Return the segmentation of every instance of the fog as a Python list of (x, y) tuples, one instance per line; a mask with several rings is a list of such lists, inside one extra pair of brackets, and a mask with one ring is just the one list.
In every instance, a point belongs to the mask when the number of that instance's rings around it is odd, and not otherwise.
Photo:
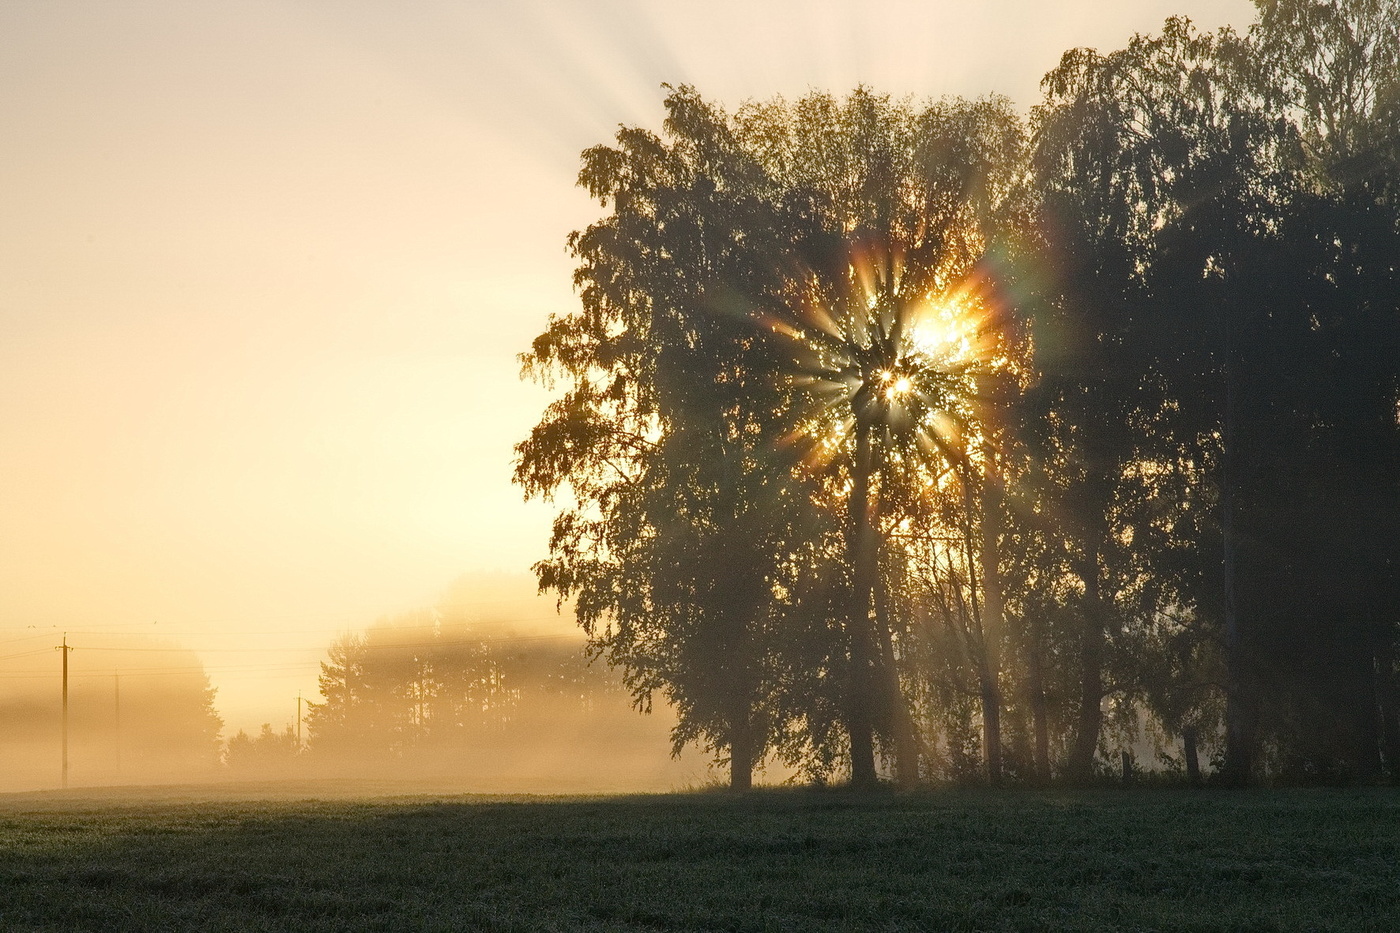
[[(70, 786), (209, 780), (219, 775), (221, 720), (213, 705), (214, 692), (197, 656), (187, 650), (149, 638), (87, 636), (83, 648), (70, 650), (68, 666), (67, 778)], [(20, 651), (7, 654), (0, 689), (0, 790), (58, 786), (63, 781), (63, 684), (61, 651), (50, 646), (34, 647), (31, 637)]]
[[(640, 712), (616, 670), (586, 654), (583, 634), (552, 600), (537, 596), (525, 574), (466, 574), (446, 588), (436, 605), (385, 617), (326, 638), (317, 665), (302, 666), (296, 677), (305, 699), (299, 731), (294, 703), (277, 703), (288, 715), (266, 723), (225, 723), (217, 687), (196, 652), (151, 636), (85, 634), (69, 637), (67, 787), (82, 789), (219, 783), (232, 793), (274, 794), (371, 792), (562, 793), (666, 791), (707, 786), (721, 779), (708, 756), (696, 748), (671, 756), (672, 712), (659, 695), (651, 712)], [(39, 634), (17, 639), (0, 664), (0, 792), (56, 788), (62, 784), (62, 635)], [(288, 671), (269, 661), (280, 693)], [(231, 673), (250, 681), (261, 673), (255, 665)]]
[(318, 701), (308, 711), (300, 738), (289, 728), (265, 728), (247, 740), (231, 739), (226, 764), (231, 779), (259, 779), (284, 777), (427, 781), (479, 792), (563, 792), (671, 790), (710, 782), (708, 760), (696, 751), (676, 759), (669, 754), (674, 717), (659, 697), (653, 712), (640, 713), (617, 671), (585, 652), (584, 637), (565, 614), (541, 611), (540, 600), (521, 592), (519, 578), (497, 575), (464, 577), (451, 587), (435, 607), (381, 619), (363, 630), (345, 634), (330, 645), (320, 673)]
[[(191, 6), (162, 0), (151, 4), (0, 4), (0, 111), (4, 116), (0, 285), (0, 718), (0, 788), (55, 787), (61, 782), (59, 641), (70, 633), (70, 786), (231, 778), (222, 745), (238, 734), (296, 727), (297, 694), (318, 702), (318, 665), (335, 639), (418, 608), (477, 626), (472, 638), (580, 637), (534, 590), (526, 568), (547, 553), (551, 509), (510, 485), (512, 451), (550, 399), (544, 388), (518, 380), (518, 358), (550, 316), (575, 306), (566, 236), (599, 218), (599, 206), (575, 185), (580, 149), (610, 140), (619, 123), (655, 125), (665, 82), (692, 82), (722, 103), (866, 82), (895, 94), (1006, 93), (1029, 106), (1041, 76), (1071, 44), (1112, 48), (1173, 13), (1188, 13), (1203, 29), (1251, 19), (1248, 0), (1122, 4), (1001, 2), (974, 8), (888, 2), (853, 17), (844, 5), (469, 4)], [(617, 690), (582, 712), (560, 697), (524, 700), (501, 735), (473, 734), (450, 751), (397, 750), (392, 757), (346, 754), (333, 766), (309, 743), (303, 771), (446, 775), (465, 786), (660, 788), (708, 781), (705, 755), (669, 758), (669, 711), (640, 716)], [(223, 728), (210, 744), (199, 698), (207, 685)], [(438, 593), (458, 572), (508, 570), (495, 582), (478, 575), (439, 601)]]

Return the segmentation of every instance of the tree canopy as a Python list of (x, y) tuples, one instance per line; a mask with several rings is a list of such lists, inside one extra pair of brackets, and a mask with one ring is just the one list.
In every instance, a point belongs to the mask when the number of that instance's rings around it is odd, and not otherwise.
[(1393, 772), (1397, 753), (1397, 545), (1400, 522), (1400, 222), (1395, 4), (1360, 0), (1333, 5), (1265, 1), (1252, 31), (1202, 33), (1180, 18), (1110, 54), (1071, 49), (1048, 76), (1028, 122), (1004, 99), (895, 100), (868, 89), (746, 103), (731, 113), (688, 87), (668, 88), (661, 131), (622, 127), (613, 143), (584, 151), (580, 181), (606, 213), (570, 238), (580, 307), (555, 316), (522, 359), (526, 372), (560, 391), (516, 454), (521, 489), (559, 504), (548, 557), (535, 566), (541, 587), (572, 600), (593, 651), (620, 666), (640, 708), (661, 696), (679, 711), (675, 748), (697, 741), (728, 762), (737, 788), (770, 756), (817, 776), (874, 783), (879, 759), (900, 783), (977, 774), (988, 780), (1090, 779), (1114, 753), (1156, 753), (1195, 777), (1199, 750), (1219, 750), (1224, 777)]

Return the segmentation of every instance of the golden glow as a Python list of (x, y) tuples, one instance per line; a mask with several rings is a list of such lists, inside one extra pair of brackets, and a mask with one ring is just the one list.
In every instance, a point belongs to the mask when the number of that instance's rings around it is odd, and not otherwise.
[[(552, 314), (576, 306), (563, 236), (599, 219), (599, 207), (576, 188), (579, 147), (609, 141), (620, 123), (655, 128), (660, 82), (684, 74), (711, 100), (734, 103), (817, 87), (841, 92), (860, 83), (902, 95), (1009, 93), (1022, 106), (1034, 104), (1040, 77), (1069, 46), (1113, 47), (1181, 12), (1205, 28), (1253, 15), (1246, 0), (1191, 0), (1170, 4), (1025, 4), (1010, 31), (1003, 7), (902, 4), (854, 19), (845, 4), (479, 4), (195, 4), (158, 0), (150, 4), (0, 4), (0, 49), (14, 79), (0, 83), (6, 126), (0, 305), (0, 640), (46, 631), (46, 650), (65, 627), (170, 628), (208, 663), (229, 732), (285, 723), (298, 689), (311, 696), (329, 635), (427, 602), (463, 570), (526, 570), (547, 548), (552, 509), (510, 486), (510, 449), (537, 420), (549, 393), (517, 378), (516, 358)], [(811, 277), (795, 284), (790, 339), (814, 406), (788, 443), (812, 442), (810, 467), (842, 457), (851, 434), (849, 361), (820, 343), (851, 339), (841, 304)], [(907, 341), (929, 360), (987, 360), (982, 323), (948, 279), (920, 296)], [(921, 442), (961, 437), (958, 416), (933, 413)], [(863, 258), (868, 296), (884, 286), (875, 263)], [(911, 288), (902, 270), (887, 284), (899, 295)]]
[(784, 443), (806, 445), (803, 462), (818, 473), (850, 456), (857, 425), (864, 422), (878, 427), (882, 437), (904, 436), (910, 443), (896, 443), (884, 455), (886, 463), (903, 470), (943, 475), (952, 463), (975, 470), (986, 431), (995, 430), (994, 413), (978, 401), (978, 382), (1011, 365), (984, 277), (970, 270), (955, 279), (951, 269), (939, 269), (933, 280), (952, 284), (911, 296), (900, 291), (913, 280), (900, 251), (869, 243), (853, 246), (846, 282), (819, 284), (813, 276), (803, 283), (794, 310), (805, 326), (786, 324), (770, 328), (791, 342), (796, 367), (788, 383), (805, 396), (805, 415)]

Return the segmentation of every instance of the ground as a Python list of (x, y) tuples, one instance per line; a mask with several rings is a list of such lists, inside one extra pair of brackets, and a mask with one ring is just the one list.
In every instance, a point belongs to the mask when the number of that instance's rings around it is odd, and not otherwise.
[(837, 791), (770, 790), (736, 798), (722, 793), (576, 798), (383, 796), (394, 789), (320, 785), (310, 788), (259, 787), (0, 796), (0, 930), (422, 931), (439, 930), (930, 930), (1392, 930), (1400, 928), (1400, 793), (1389, 789), (1258, 791), (1150, 789), (1073, 792), (978, 791), (858, 795)]

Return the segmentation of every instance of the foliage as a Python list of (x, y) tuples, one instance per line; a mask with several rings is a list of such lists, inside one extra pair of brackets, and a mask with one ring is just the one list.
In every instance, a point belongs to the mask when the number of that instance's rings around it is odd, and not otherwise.
[[(1136, 37), (1122, 53), (1071, 52), (1046, 80), (1047, 100), (1039, 112), (1038, 173), (1066, 256), (1044, 316), (1052, 329), (1073, 333), (1068, 316), (1100, 309), (1101, 319), (1080, 327), (1092, 356), (1074, 355), (1058, 381), (1054, 358), (1041, 353), (1043, 409), (1078, 437), (1044, 446), (1089, 463), (1094, 494), (1079, 512), (1104, 517), (1091, 548), (1100, 591), (1150, 596), (1135, 626), (1088, 624), (1085, 633), (1134, 663), (1144, 697), (1170, 729), (1210, 724), (1223, 693), (1231, 764), (1239, 781), (1248, 776), (1253, 748), (1307, 745), (1374, 775), (1382, 765), (1359, 691), (1394, 664), (1393, 532), (1400, 514), (1389, 476), (1397, 440), (1395, 354), (1400, 316), (1393, 287), (1397, 218), (1379, 155), (1358, 178), (1355, 160), (1340, 151), (1369, 140), (1391, 73), (1366, 74), (1346, 36), (1360, 29), (1383, 63), (1399, 19), (1392, 5), (1268, 4), (1248, 41), (1231, 32), (1199, 35), (1184, 21), (1170, 20), (1160, 37)], [(1080, 734), (1094, 732), (1084, 716), (1103, 692), (1089, 674), (1104, 664), (1086, 653)], [(1334, 66), (1349, 76), (1328, 91), (1314, 78)], [(1074, 383), (1096, 372), (1105, 391), (1085, 396)], [(1376, 24), (1389, 15), (1391, 40)], [(1081, 768), (1091, 749), (1078, 747)]]
[(314, 758), (380, 761), (410, 759), (518, 738), (540, 727), (542, 719), (575, 717), (616, 690), (603, 671), (587, 665), (575, 640), (486, 631), (475, 625), (425, 612), (383, 620), (360, 634), (348, 634), (331, 645), (319, 679), (323, 702), (309, 704), (309, 750)]
[(550, 558), (537, 566), (541, 586), (571, 598), (596, 651), (623, 667), (642, 707), (660, 689), (682, 714), (675, 741), (701, 740), (732, 757), (736, 783), (772, 748), (793, 763), (830, 761), (831, 709), (842, 708), (847, 731), (897, 733), (903, 701), (892, 683), (896, 633), (872, 615), (872, 584), (851, 558), (879, 547), (863, 544), (867, 504), (885, 526), (910, 515), (927, 484), (957, 462), (965, 484), (974, 455), (952, 437), (978, 419), (968, 364), (938, 360), (914, 330), (930, 302), (974, 301), (981, 258), (1015, 210), (1020, 125), (1004, 101), (947, 101), (918, 108), (859, 89), (843, 102), (826, 95), (748, 105), (731, 117), (684, 88), (671, 91), (664, 136), (624, 128), (615, 145), (586, 151), (580, 180), (612, 213), (572, 239), (582, 310), (553, 320), (523, 359), (528, 373), (569, 379), (569, 388), (518, 450), (517, 480), (529, 495), (573, 494), (556, 521)]
[(1202, 33), (1181, 17), (1111, 53), (1071, 49), (1046, 77), (1028, 132), (1005, 100), (896, 102), (868, 90), (748, 103), (730, 115), (689, 88), (670, 89), (663, 132), (624, 127), (613, 144), (587, 150), (579, 179), (608, 214), (571, 238), (581, 309), (554, 318), (523, 359), (527, 373), (565, 389), (518, 451), (516, 478), (528, 496), (565, 497), (538, 581), (574, 603), (593, 650), (621, 667), (640, 707), (659, 692), (681, 712), (675, 747), (697, 740), (731, 761), (734, 787), (747, 787), (749, 767), (772, 752), (821, 776), (847, 765), (856, 784), (873, 781), (877, 746), (897, 778), (972, 777), (975, 743), (987, 778), (1091, 780), (1112, 752), (1182, 760), (1216, 749), (1232, 781), (1271, 774), (1380, 776), (1400, 763), (1400, 226), (1400, 10), (1392, 0), (1264, 0), (1251, 30)]
[(250, 736), (243, 730), (239, 730), (228, 742), (225, 753), (225, 765), (234, 772), (275, 772), (283, 769), (301, 753), (295, 728), (289, 724), (281, 733), (275, 732), (270, 723), (263, 723), (257, 736)]

